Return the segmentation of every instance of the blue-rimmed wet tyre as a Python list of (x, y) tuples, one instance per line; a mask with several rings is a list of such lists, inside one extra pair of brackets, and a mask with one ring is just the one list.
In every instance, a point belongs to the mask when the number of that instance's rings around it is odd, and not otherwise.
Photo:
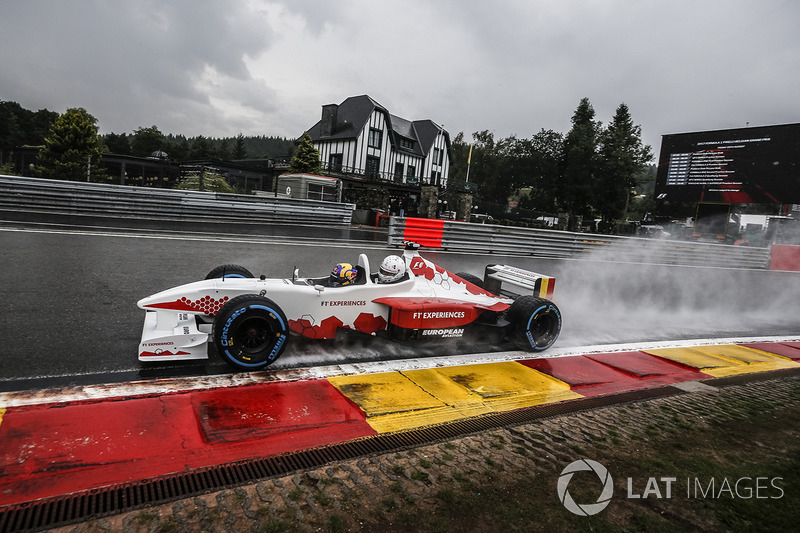
[(221, 309), (214, 319), (212, 333), (212, 341), (219, 355), (230, 365), (240, 369), (255, 370), (268, 366), (278, 358), (285, 348), (289, 333), (288, 322), (282, 310), (271, 299), (255, 294), (245, 294), (231, 299)]
[(562, 323), (561, 312), (555, 304), (548, 300), (531, 296), (522, 296), (517, 298), (508, 310), (506, 316), (513, 326), (509, 337), (519, 349), (530, 351), (543, 351), (550, 347), (556, 340), (560, 333)]
[(204, 279), (231, 278), (254, 278), (255, 276), (246, 268), (242, 266), (233, 264), (227, 264), (218, 266), (211, 270)]

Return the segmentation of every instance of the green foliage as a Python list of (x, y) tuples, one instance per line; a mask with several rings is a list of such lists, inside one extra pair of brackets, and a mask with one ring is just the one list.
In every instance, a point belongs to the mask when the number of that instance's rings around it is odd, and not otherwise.
[(36, 173), (41, 177), (82, 181), (89, 179), (93, 181), (104, 181), (108, 179), (104, 172), (98, 165), (101, 159), (100, 140), (98, 136), (97, 119), (91, 115), (83, 108), (70, 108), (53, 123), (45, 139), (45, 143), (37, 158)]
[(43, 109), (35, 112), (22, 108), (17, 102), (0, 101), (0, 150), (10, 150), (22, 146), (36, 146), (43, 145), (45, 137), (53, 124), (59, 117), (58, 113)]
[(4, 165), (0, 165), (0, 175), (17, 175), (15, 171), (13, 162), (9, 161), (8, 162), (3, 164)]
[(562, 165), (562, 178), (558, 188), (560, 203), (568, 217), (567, 228), (573, 230), (577, 230), (577, 215), (591, 215), (591, 208), (593, 188), (592, 182), (596, 171), (598, 140), (601, 124), (595, 120), (595, 112), (588, 99), (583, 97), (572, 118), (572, 127), (565, 137)]
[(229, 185), (223, 176), (217, 173), (201, 172), (188, 175), (179, 182), (174, 189), (214, 192), (223, 193), (236, 193), (235, 189)]
[[(626, 218), (631, 188), (644, 181), (649, 183), (653, 178), (645, 171), (653, 155), (649, 146), (641, 145), (641, 127), (634, 125), (627, 107), (622, 103), (607, 129), (595, 117), (595, 112), (588, 99), (583, 97), (572, 118), (572, 127), (566, 135), (550, 130), (542, 130), (527, 139), (514, 136), (498, 140), (487, 130), (473, 134), (473, 144), (467, 144), (462, 133), (457, 134), (452, 143), (453, 162), (450, 175), (450, 184), (459, 184), (465, 180), (469, 169), (469, 181), (479, 185), (479, 192), (473, 203), (480, 206), (479, 211), (488, 213), (497, 221), (510, 224), (530, 226), (544, 224), (537, 217), (560, 214), (561, 225), (577, 231), (579, 219), (590, 220), (600, 214), (608, 231), (615, 227), (615, 222)], [(644, 205), (640, 201), (635, 207), (640, 210)], [(517, 202), (516, 207), (511, 207), (510, 201)]]
[(202, 136), (188, 138), (182, 135), (163, 134), (155, 125), (148, 128), (140, 128), (133, 134), (121, 134), (111, 133), (103, 137), (105, 151), (110, 153), (143, 157), (150, 157), (154, 151), (163, 151), (167, 153), (170, 160), (179, 162), (191, 159), (216, 159), (229, 160), (268, 159), (288, 157), (295, 146), (293, 141), (284, 138), (263, 136), (245, 136), (240, 133), (236, 138), (213, 138)]
[(233, 151), (233, 156), (234, 160), (243, 160), (247, 159), (247, 152), (245, 144), (245, 138), (243, 134), (239, 133), (240, 134), (236, 137), (235, 144)]
[(203, 136), (198, 136), (192, 144), (190, 155), (189, 154), (190, 159), (210, 159), (215, 158), (217, 154), (210, 141)]
[(320, 153), (314, 146), (309, 135), (306, 131), (301, 138), (299, 145), (290, 162), (288, 170), (292, 173), (296, 173), (321, 174)]
[(134, 134), (131, 143), (131, 151), (133, 155), (141, 157), (150, 157), (154, 152), (161, 151), (165, 151), (167, 143), (164, 134), (154, 125), (148, 128), (140, 127)]
[(104, 152), (123, 155), (131, 155), (132, 153), (131, 145), (127, 135), (123, 134), (117, 134), (113, 132), (103, 137)]
[(618, 107), (613, 120), (600, 136), (598, 166), (594, 184), (595, 207), (602, 218), (603, 229), (610, 231), (616, 220), (624, 219), (629, 203), (632, 189), (637, 185), (637, 178), (645, 169), (647, 164), (653, 157), (650, 147), (641, 143), (641, 128), (633, 123), (627, 106), (623, 103)]

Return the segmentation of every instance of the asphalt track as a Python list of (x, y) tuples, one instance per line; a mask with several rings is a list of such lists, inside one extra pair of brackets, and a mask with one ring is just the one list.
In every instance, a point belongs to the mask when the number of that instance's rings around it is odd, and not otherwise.
[(537, 359), (524, 352), (481, 352), (478, 348), (453, 345), (408, 348), (391, 343), (295, 343), (269, 372), (237, 375), (215, 359), (197, 364), (140, 365), (135, 356), (143, 314), (134, 302), (158, 290), (202, 277), (216, 264), (237, 263), (269, 276), (288, 276), (295, 265), (308, 275), (324, 273), (331, 264), (366, 253), (374, 264), (393, 250), (367, 232), (356, 237), (308, 228), (285, 235), (255, 236), (139, 231), (128, 228), (83, 228), (9, 224), (0, 227), (3, 353), (0, 374), (0, 506), (241, 460), (538, 405), (671, 384), (701, 385), (703, 380), (739, 374), (800, 368), (799, 310), (800, 277), (795, 273), (620, 263), (601, 255), (577, 262), (439, 252), (422, 252), (449, 271), (481, 273), (487, 263), (503, 262), (557, 276), (555, 298), (566, 324), (557, 345)]
[[(289, 276), (296, 265), (303, 275), (323, 275), (336, 261), (355, 261), (358, 253), (365, 252), (373, 265), (396, 250), (385, 245), (385, 230), (296, 228), (271, 229), (272, 235), (210, 234), (107, 227), (85, 227), (6, 223), (0, 226), (2, 319), (3, 353), (0, 371), (0, 391), (232, 373), (216, 356), (198, 363), (169, 363), (142, 365), (135, 358), (144, 313), (134, 305), (140, 298), (168, 287), (203, 278), (215, 265), (237, 263), (270, 277)], [(485, 264), (501, 262), (556, 276), (555, 300), (564, 314), (564, 329), (555, 347), (566, 348), (600, 344), (740, 336), (793, 335), (800, 331), (800, 276), (794, 273), (619, 263), (601, 255), (578, 261), (570, 261), (422, 250), (428, 258), (452, 271), (482, 274)], [(293, 342), (275, 365), (275, 369), (447, 355), (487, 351), (485, 347), (451, 345), (404, 345), (380, 340), (369, 344)]]

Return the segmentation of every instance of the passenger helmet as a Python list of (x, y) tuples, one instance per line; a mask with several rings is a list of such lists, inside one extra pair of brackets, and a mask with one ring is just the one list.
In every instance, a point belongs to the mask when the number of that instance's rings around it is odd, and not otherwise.
[(401, 257), (394, 255), (390, 255), (383, 259), (380, 265), (378, 275), (378, 281), (381, 283), (391, 283), (399, 280), (404, 276), (406, 269), (405, 262)]
[(332, 285), (348, 285), (354, 281), (357, 273), (356, 271), (350, 263), (337, 263), (332, 270), (330, 276), (330, 281)]

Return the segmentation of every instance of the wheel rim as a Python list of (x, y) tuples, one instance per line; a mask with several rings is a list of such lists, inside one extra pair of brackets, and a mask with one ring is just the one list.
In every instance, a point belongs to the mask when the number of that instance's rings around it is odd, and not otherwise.
[(535, 342), (535, 347), (541, 347), (550, 345), (554, 341), (557, 334), (557, 328), (558, 320), (552, 313), (547, 312), (534, 317), (530, 326), (529, 331)]
[(263, 317), (253, 316), (245, 319), (237, 329), (237, 335), (240, 340), (242, 351), (249, 355), (258, 355), (266, 350), (275, 337), (274, 332), (268, 320)]

